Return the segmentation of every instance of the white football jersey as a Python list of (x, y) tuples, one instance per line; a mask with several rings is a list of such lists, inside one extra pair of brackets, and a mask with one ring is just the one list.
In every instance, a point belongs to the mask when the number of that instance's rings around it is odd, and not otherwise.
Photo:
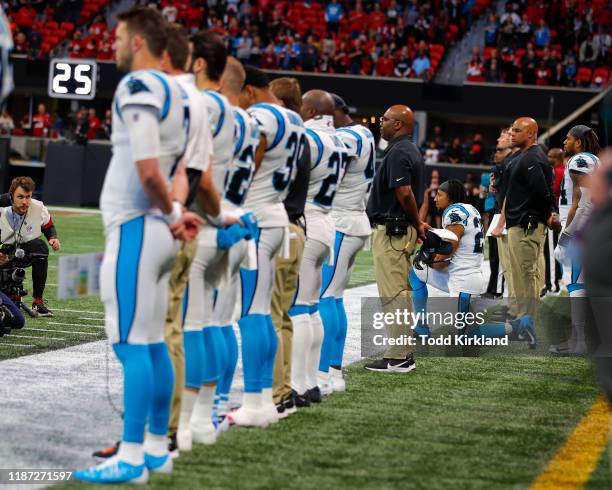
[(10, 94), (14, 87), (12, 63), (10, 59), (10, 55), (13, 50), (14, 46), (9, 22), (2, 8), (0, 8), (0, 92), (0, 104), (3, 103)]
[(213, 151), (212, 135), (206, 106), (201, 93), (195, 85), (194, 76), (186, 73), (174, 77), (186, 93), (188, 98), (190, 117), (189, 133), (186, 151), (184, 157), (185, 167), (195, 169), (204, 172), (208, 169)]
[(306, 140), (310, 146), (311, 166), (308, 191), (306, 201), (305, 212), (315, 207), (326, 212), (331, 211), (337, 189), (349, 159), (349, 151), (340, 138), (335, 133), (332, 116), (319, 116), (305, 122), (306, 132)]
[(235, 122), (232, 106), (224, 95), (212, 90), (205, 90), (201, 92), (209, 113), (209, 120), (213, 138), (213, 178), (216, 186), (220, 193), (223, 193), (225, 177), (227, 170), (231, 164), (234, 156), (234, 144)]
[(376, 154), (374, 137), (369, 129), (361, 125), (353, 125), (348, 127), (339, 128), (336, 133), (346, 146), (349, 152), (350, 161), (338, 186), (333, 203), (332, 213), (337, 231), (350, 235), (369, 235), (371, 231), (369, 220), (365, 212), (375, 170), (375, 162)]
[(244, 110), (234, 105), (233, 109), (235, 120), (235, 134), (234, 157), (232, 165), (227, 169), (224, 185), (224, 199), (234, 206), (239, 207), (243, 204), (246, 197), (254, 175), (255, 169), (255, 156), (257, 148), (259, 144), (260, 132), (257, 122)]
[(464, 233), (459, 242), (459, 245), (448, 266), (448, 270), (450, 274), (464, 275), (469, 275), (480, 271), (483, 259), (484, 241), (484, 236), (481, 217), (477, 209), (469, 204), (461, 203), (457, 203), (451, 205), (444, 210), (442, 218), (442, 225), (445, 229), (452, 225), (462, 225), (464, 228)]
[(156, 210), (142, 186), (132, 154), (128, 131), (122, 119), (122, 113), (129, 106), (154, 108), (158, 112), (160, 133), (160, 150), (159, 161), (161, 172), (166, 179), (169, 185), (186, 148), (189, 123), (189, 108), (187, 96), (176, 81), (162, 72), (151, 70), (139, 70), (126, 75), (120, 82), (116, 90), (113, 101), (113, 123), (111, 140), (113, 147), (113, 155), (106, 174), (101, 196), (100, 204), (106, 228), (114, 226)]
[[(573, 183), (571, 177), (570, 172), (585, 174), (591, 174), (599, 165), (599, 161), (598, 157), (590, 153), (582, 152), (571, 157), (568, 161), (564, 171), (564, 175), (562, 183), (559, 204), (559, 212), (561, 224), (565, 226), (568, 214), (572, 204), (573, 188)], [(590, 209), (590, 196), (587, 188), (581, 188), (582, 196), (578, 206), (582, 208)]]
[(296, 165), (305, 143), (304, 126), (301, 117), (296, 113), (278, 104), (254, 104), (247, 111), (258, 123), (261, 134), (266, 136), (267, 147), (262, 162), (254, 177), (244, 204), (245, 208), (253, 211), (257, 218), (260, 227), (274, 227), (287, 226), (289, 222), (283, 202), (296, 172)]

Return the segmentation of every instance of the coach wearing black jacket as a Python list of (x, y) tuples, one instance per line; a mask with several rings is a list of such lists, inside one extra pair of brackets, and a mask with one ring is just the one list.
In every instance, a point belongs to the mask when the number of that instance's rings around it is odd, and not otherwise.
[(514, 289), (517, 299), (517, 307), (516, 316), (531, 315), (535, 321), (537, 314), (537, 304), (544, 274), (544, 259), (543, 250), (547, 226), (558, 227), (557, 208), (553, 188), (553, 175), (546, 154), (537, 144), (538, 127), (536, 121), (530, 118), (523, 117), (516, 120), (512, 127), (512, 144), (519, 149), (520, 153), (509, 170), (508, 185), (504, 207), (508, 237), (510, 272)]

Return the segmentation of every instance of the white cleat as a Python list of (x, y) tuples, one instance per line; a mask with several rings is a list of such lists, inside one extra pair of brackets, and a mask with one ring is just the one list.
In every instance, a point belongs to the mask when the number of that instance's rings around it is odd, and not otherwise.
[(171, 474), (173, 469), (173, 458), (169, 453), (158, 457), (145, 453), (144, 457), (145, 465), (151, 473), (167, 474)]
[(331, 380), (330, 374), (325, 372), (319, 371), (317, 377), (317, 384), (319, 387), (322, 396), (327, 396), (332, 394), (334, 390), (332, 385)]
[(176, 436), (177, 444), (179, 451), (187, 452), (192, 450), (192, 432), (190, 428), (179, 427)]
[(267, 417), (266, 418), (262, 410), (255, 410), (243, 407), (240, 407), (239, 409), (229, 412), (221, 425), (247, 427), (266, 428), (269, 424)]
[(262, 407), (261, 411), (266, 420), (269, 425), (278, 423), (280, 419), (280, 416), (276, 407), (273, 403), (264, 403)]
[(191, 430), (193, 442), (201, 444), (210, 445), (215, 444), (217, 437), (217, 433), (213, 424), (212, 421), (203, 423), (197, 422), (192, 421), (191, 426)]
[(343, 376), (342, 371), (334, 368), (330, 368), (330, 379), (332, 387), (334, 392), (346, 392), (346, 384)]

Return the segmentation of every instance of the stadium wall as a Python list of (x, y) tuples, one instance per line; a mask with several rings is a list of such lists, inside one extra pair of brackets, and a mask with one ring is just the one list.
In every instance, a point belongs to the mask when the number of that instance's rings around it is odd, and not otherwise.
[[(271, 77), (290, 76), (298, 79), (304, 91), (314, 88), (323, 88), (341, 95), (362, 114), (381, 114), (388, 106), (399, 103), (407, 104), (414, 110), (466, 115), (477, 117), (513, 119), (518, 115), (529, 115), (543, 122), (550, 123), (557, 122), (596, 95), (597, 90), (574, 88), (556, 88), (513, 85), (472, 83), (468, 82), (461, 86), (433, 84), (420, 81), (381, 77), (369, 77), (276, 71), (269, 71)], [(24, 58), (14, 58), (15, 95), (47, 95), (49, 60), (28, 60)], [(111, 62), (99, 62), (97, 93), (97, 98), (112, 100), (115, 88), (123, 74), (117, 71), (115, 64)]]

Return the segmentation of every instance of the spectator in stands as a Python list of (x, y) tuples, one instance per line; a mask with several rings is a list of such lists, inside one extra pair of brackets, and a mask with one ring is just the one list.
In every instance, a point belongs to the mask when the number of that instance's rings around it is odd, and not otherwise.
[(88, 112), (88, 121), (87, 140), (97, 139), (97, 134), (101, 127), (101, 123), (99, 118), (97, 116), (95, 108), (90, 108)]
[(468, 81), (476, 82), (480, 82), (484, 81), (484, 69), (483, 65), (478, 48), (475, 48), (471, 59), (468, 63), (466, 72)]
[(361, 64), (360, 75), (372, 75), (374, 71), (376, 55), (376, 49), (373, 45), (369, 53), (365, 52), (361, 60)]
[(168, 4), (163, 8), (161, 12), (162, 16), (166, 19), (167, 22), (171, 23), (175, 23), (178, 17), (179, 12), (177, 6), (173, 4)]
[(546, 21), (542, 18), (539, 22), (539, 26), (534, 33), (535, 37), (535, 43), (536, 47), (541, 48), (548, 46), (551, 40), (551, 35), (550, 30), (546, 24)]
[(29, 50), (29, 43), (26, 34), (20, 31), (14, 36), (14, 52), (18, 54), (28, 54)]
[(579, 55), (579, 61), (582, 65), (586, 65), (592, 68), (594, 64), (597, 59), (599, 50), (595, 43), (593, 39), (593, 35), (589, 34), (584, 41), (580, 44)]
[(434, 164), (439, 162), (440, 151), (436, 142), (432, 141), (428, 143), (428, 147), (425, 152), (424, 160), (426, 164)]
[(105, 32), (107, 32), (108, 27), (102, 16), (99, 15), (95, 18), (88, 31), (89, 35), (98, 38)]
[(447, 151), (446, 155), (447, 159), (450, 163), (460, 163), (464, 161), (464, 153), (460, 138), (455, 136), (452, 141), (451, 145)]
[(65, 124), (63, 119), (59, 113), (55, 111), (53, 119), (54, 120), (52, 128), (52, 137), (55, 138), (59, 137), (63, 139), (65, 130)]
[(430, 61), (423, 47), (420, 47), (418, 52), (412, 64), (412, 71), (416, 77), (421, 78), (427, 78), (429, 69), (430, 69), (431, 65)]
[(382, 54), (378, 59), (376, 63), (376, 76), (391, 76), (393, 73), (395, 63), (393, 57), (389, 53), (389, 45), (385, 43), (383, 47)]
[(381, 11), (380, 4), (376, 2), (373, 7), (373, 9), (368, 16), (368, 26), (373, 29), (377, 31), (381, 29), (384, 25), (386, 21), (386, 15)]
[(20, 133), (24, 134), (24, 135), (29, 133), (31, 129), (31, 122), (28, 113), (25, 113), (22, 118), (20, 122)]
[(7, 135), (11, 134), (11, 133), (15, 127), (13, 119), (9, 112), (5, 108), (0, 117), (0, 134)]
[(73, 39), (70, 41), (69, 46), (70, 57), (75, 58), (82, 58), (82, 41), (83, 43), (81, 31), (76, 31), (73, 36)]
[(522, 83), (531, 85), (535, 84), (536, 78), (535, 72), (537, 67), (537, 57), (532, 45), (528, 45), (527, 51), (523, 58), (522, 63), (521, 71), (522, 77)]
[(41, 103), (37, 108), (37, 114), (33, 118), (32, 135), (36, 137), (48, 137), (50, 132), (51, 124), (51, 116), (47, 111), (45, 105)]
[(482, 134), (476, 133), (470, 146), (468, 154), (466, 158), (467, 163), (480, 164), (484, 163), (485, 156), (485, 152), (483, 139)]
[(566, 62), (565, 67), (564, 73), (566, 82), (568, 86), (576, 86), (576, 81), (577, 69), (576, 60), (573, 56), (569, 56)]
[(105, 112), (105, 118), (102, 124), (103, 137), (104, 139), (108, 139), (110, 140), (112, 133), (112, 112), (109, 108)]
[(489, 22), (486, 24), (484, 32), (485, 46), (488, 47), (492, 47), (497, 46), (498, 40), (499, 27), (497, 18), (495, 14), (491, 14), (489, 18)]
[[(301, 52), (301, 58), (300, 62), (301, 66), (304, 71), (314, 71), (318, 64), (318, 59), (317, 50), (313, 43), (313, 39), (312, 36), (309, 36)], [(357, 75), (359, 69), (357, 67)]]
[(395, 66), (394, 72), (395, 76), (402, 78), (406, 78), (410, 75), (411, 67), (410, 61), (408, 59), (408, 54), (403, 49)]
[(85, 144), (87, 140), (88, 131), (89, 131), (89, 116), (88, 112), (85, 107), (81, 107), (77, 115), (76, 120), (75, 139), (78, 144)]
[(431, 175), (430, 183), (424, 192), (421, 206), (419, 209), (419, 218), (423, 221), (432, 226), (437, 228), (441, 228), (441, 214), (440, 212), (435, 204), (435, 199), (440, 183), (440, 175), (438, 170), (433, 169)]
[(113, 48), (113, 44), (110, 33), (107, 31), (102, 34), (102, 37), (98, 44), (97, 49), (97, 59), (102, 60), (112, 60), (114, 55)]
[(535, 71), (536, 85), (541, 86), (545, 86), (549, 85), (552, 77), (552, 72), (549, 66), (547, 66), (545, 59), (540, 59), (539, 64)]
[(329, 31), (334, 32), (338, 31), (340, 22), (344, 16), (344, 10), (341, 4), (336, 0), (331, 0), (331, 2), (326, 6), (325, 11), (325, 19), (327, 23), (327, 27)]
[(278, 69), (278, 58), (274, 48), (275, 48), (273, 43), (269, 43), (262, 55), (261, 62), (261, 67), (265, 69)]
[(96, 58), (97, 54), (96, 38), (93, 36), (88, 36), (84, 42), (84, 48), (82, 49), (81, 56), (83, 58)]

